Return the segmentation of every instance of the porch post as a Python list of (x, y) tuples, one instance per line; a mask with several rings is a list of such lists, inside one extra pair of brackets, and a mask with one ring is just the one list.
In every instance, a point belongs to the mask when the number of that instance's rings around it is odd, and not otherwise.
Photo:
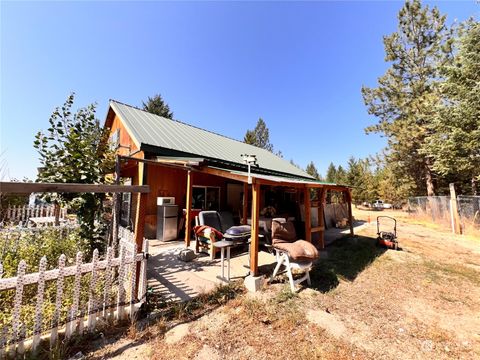
[(243, 225), (245, 225), (249, 222), (247, 222), (248, 210), (248, 183), (245, 182), (243, 185), (243, 200), (242, 217), (242, 221)]
[(252, 222), (250, 252), (250, 275), (254, 276), (254, 277), (258, 275), (258, 261), (259, 239), (259, 216), (260, 208), (259, 210), (260, 200), (260, 185), (256, 181), (252, 186)]
[(325, 207), (326, 189), (327, 188), (323, 187), (320, 189), (319, 200), (319, 225), (322, 229), (320, 231), (320, 236), (319, 243), (320, 249), (324, 249), (325, 247), (324, 237), (325, 233), (325, 221), (324, 217)]
[(306, 186), (305, 185), (304, 192), (304, 204), (305, 212), (304, 210), (305, 222), (305, 240), (309, 242), (311, 242), (311, 214), (310, 193), (310, 189)]
[(191, 218), (192, 196), (192, 181), (191, 179), (192, 175), (190, 170), (188, 170), (187, 175), (187, 182), (186, 201), (186, 205), (185, 226), (185, 244), (187, 248), (190, 246), (191, 236)]
[[(112, 228), (112, 234), (111, 245), (115, 255), (116, 247), (117, 249), (118, 237), (119, 222), (120, 214), (120, 205), (122, 194), (114, 193), (113, 196), (113, 205)], [(120, 158), (118, 154), (116, 154), (115, 167), (115, 183), (116, 185), (120, 184)]]
[(354, 236), (353, 224), (352, 205), (352, 198), (351, 189), (347, 189), (345, 192), (347, 200), (348, 207), (348, 211), (350, 230), (350, 235), (353, 236)]
[[(135, 223), (134, 234), (137, 250), (137, 252), (143, 252), (143, 246), (145, 223), (145, 218), (147, 199), (148, 193), (139, 193), (137, 196), (136, 210), (135, 217)], [(138, 162), (138, 172), (139, 180), (138, 178), (139, 185), (145, 185), (146, 179), (146, 164), (142, 162)], [(137, 298), (140, 298), (141, 294), (138, 294), (139, 289), (140, 273), (140, 267), (141, 263), (137, 262), (136, 280), (135, 284), (136, 288)]]
[[(138, 193), (137, 198), (134, 229), (136, 245), (139, 252), (143, 251), (143, 244), (145, 224), (145, 218), (147, 198), (148, 193)], [(142, 162), (138, 162), (138, 179), (139, 185), (145, 185), (146, 169), (146, 164)]]

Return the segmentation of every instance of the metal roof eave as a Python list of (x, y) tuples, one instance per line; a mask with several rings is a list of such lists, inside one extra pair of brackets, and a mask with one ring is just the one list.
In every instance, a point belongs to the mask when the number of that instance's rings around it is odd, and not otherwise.
[[(212, 166), (225, 170), (232, 170), (228, 168), (238, 169), (242, 171), (248, 168), (246, 164), (238, 163), (211, 157), (199, 155), (200, 154), (187, 153), (176, 150), (143, 143), (140, 143), (140, 150), (154, 154), (160, 154), (155, 157), (168, 158), (191, 158), (202, 159), (205, 164), (216, 164), (219, 166)], [(290, 178), (301, 178), (307, 180), (316, 181), (312, 178), (308, 178), (293, 174), (276, 171), (271, 169), (254, 167), (252, 168), (254, 172), (262, 174)]]
[[(268, 185), (268, 184), (272, 185), (300, 187), (306, 186), (309, 187), (322, 187), (329, 188), (333, 190), (345, 190), (350, 188), (349, 186), (336, 184), (334, 183), (329, 183), (316, 180), (308, 180), (296, 177), (286, 177), (269, 175), (265, 175), (251, 172), (251, 176), (253, 181), (257, 180), (261, 183)], [(216, 170), (225, 173), (225, 178), (230, 174), (238, 178), (239, 177), (243, 178), (243, 182), (248, 182), (248, 172), (232, 170), (217, 167), (207, 166), (207, 168)], [(217, 173), (216, 176), (222, 176), (222, 173)]]

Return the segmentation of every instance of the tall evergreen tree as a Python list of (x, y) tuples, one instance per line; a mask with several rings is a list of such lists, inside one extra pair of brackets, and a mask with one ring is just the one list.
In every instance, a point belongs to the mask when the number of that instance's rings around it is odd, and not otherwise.
[(438, 114), (430, 128), (430, 134), (427, 138), (427, 145), (424, 153), (433, 159), (433, 167), (435, 171), (444, 176), (455, 175), (457, 181), (463, 178), (470, 180), (473, 194), (477, 195), (477, 183), (480, 179), (480, 31), (480, 23), (470, 19), (459, 30), (458, 50), (451, 65), (445, 66), (443, 70), (446, 80), (441, 87), (445, 101), (440, 105)]
[(329, 166), (327, 169), (326, 178), (326, 182), (332, 183), (336, 183), (337, 179), (337, 170), (332, 161), (329, 165)]
[(335, 182), (338, 184), (346, 184), (347, 182), (347, 174), (345, 169), (340, 165), (339, 165), (336, 172), (336, 178)]
[(269, 130), (265, 122), (262, 118), (259, 118), (255, 128), (252, 130), (247, 130), (244, 138), (244, 142), (267, 150), (273, 153), (273, 146), (270, 142), (269, 135)]
[(255, 145), (257, 141), (255, 134), (253, 130), (247, 130), (247, 131), (244, 137), (244, 143), (250, 144), (251, 145)]
[(306, 170), (306, 172), (310, 175), (314, 177), (315, 179), (320, 180), (321, 178), (321, 177), (313, 161), (312, 161), (307, 165)]
[(404, 174), (408, 177), (414, 178), (419, 189), (426, 189), (427, 195), (434, 195), (435, 189), (432, 158), (423, 153), (430, 126), (436, 114), (435, 110), (441, 99), (439, 95), (438, 86), (440, 74), (439, 69), (449, 61), (451, 50), (450, 32), (445, 25), (445, 17), (440, 14), (437, 8), (422, 7), (419, 0), (407, 0), (398, 15), (399, 24), (397, 32), (383, 38), (386, 55), (385, 61), (393, 63), (385, 74), (378, 79), (379, 86), (375, 88), (362, 87), (362, 94), (369, 113), (379, 118), (378, 124), (368, 127), (365, 131), (382, 133), (387, 137), (390, 154), (389, 159), (398, 169), (397, 174)]
[(164, 117), (164, 118), (173, 119), (173, 113), (170, 109), (169, 105), (163, 100), (160, 94), (157, 94), (152, 97), (148, 97), (147, 101), (146, 102), (142, 102), (143, 106), (143, 110), (147, 111), (154, 114)]

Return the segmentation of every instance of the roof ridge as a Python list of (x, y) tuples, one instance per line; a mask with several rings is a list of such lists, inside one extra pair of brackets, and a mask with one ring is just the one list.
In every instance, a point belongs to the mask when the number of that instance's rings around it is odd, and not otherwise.
[[(267, 150), (251, 144), (248, 144), (244, 142), (234, 138), (206, 129), (175, 119), (169, 119), (156, 114), (154, 114), (145, 110), (132, 105), (130, 105), (114, 99), (109, 99), (110, 102), (115, 102), (128, 107), (156, 116), (163, 119), (176, 122), (193, 128), (208, 132), (240, 143), (254, 147), (263, 151), (269, 151)], [(270, 152), (271, 154), (280, 158), (279, 156), (272, 152)]]

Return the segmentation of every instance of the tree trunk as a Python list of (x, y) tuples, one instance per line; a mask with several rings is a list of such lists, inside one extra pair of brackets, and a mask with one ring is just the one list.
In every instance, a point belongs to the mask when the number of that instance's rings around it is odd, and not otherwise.
[(472, 191), (472, 195), (476, 196), (478, 195), (477, 190), (477, 181), (475, 176), (472, 176), (471, 183)]
[(60, 206), (58, 202), (56, 200), (54, 203), (54, 224), (55, 226), (59, 226), (60, 208)]
[(425, 162), (425, 177), (427, 192), (427, 196), (435, 196), (435, 190), (432, 173), (430, 166), (431, 164), (431, 160), (427, 158)]

